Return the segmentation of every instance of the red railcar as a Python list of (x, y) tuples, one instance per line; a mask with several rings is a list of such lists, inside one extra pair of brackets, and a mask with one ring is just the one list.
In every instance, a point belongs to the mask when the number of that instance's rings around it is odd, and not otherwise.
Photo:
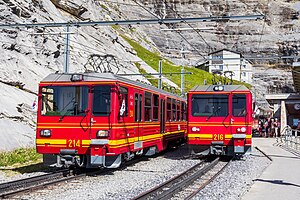
[(118, 168), (123, 161), (128, 160), (137, 155), (152, 155), (165, 149), (169, 144), (182, 142), (187, 139), (186, 104), (186, 100), (178, 96), (137, 81), (133, 81), (120, 76), (108, 73), (83, 73), (81, 74), (51, 74), (41, 81), (39, 87), (39, 96), (36, 141), (37, 152), (43, 154), (45, 164), (49, 165), (62, 166), (78, 165), (89, 168), (97, 167)]
[(251, 149), (252, 137), (252, 96), (250, 91), (245, 86), (239, 85), (204, 85), (200, 86), (196, 86), (188, 92), (188, 143), (191, 149), (192, 153), (199, 154), (207, 154), (230, 155), (244, 154)]

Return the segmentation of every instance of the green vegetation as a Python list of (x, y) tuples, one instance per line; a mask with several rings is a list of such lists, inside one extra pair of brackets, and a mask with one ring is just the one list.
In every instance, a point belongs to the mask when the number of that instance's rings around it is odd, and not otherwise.
[[(140, 63), (136, 62), (134, 63), (139, 70), (139, 73), (143, 74), (147, 74), (147, 72), (142, 68), (141, 67)], [(154, 79), (148, 78), (148, 80), (153, 86), (158, 87), (158, 83), (157, 79)]]
[(4, 152), (0, 153), (0, 166), (10, 166), (16, 164), (23, 164), (29, 162), (36, 162), (42, 159), (42, 155), (37, 153), (35, 148), (21, 148), (13, 151), (8, 152)]
[[(185, 90), (186, 92), (196, 85), (200, 85), (204, 84), (204, 80), (206, 80), (208, 84), (212, 84), (213, 75), (203, 70), (191, 67), (185, 67), (185, 72), (190, 72), (194, 73), (190, 75), (185, 75)], [(136, 42), (130, 39), (124, 35), (121, 35), (133, 48), (137, 53), (138, 57), (139, 57), (143, 60), (150, 66), (154, 69), (158, 71), (158, 65), (159, 61), (161, 58), (158, 53), (154, 53), (146, 49)], [(177, 66), (173, 64), (169, 61), (165, 59), (163, 59), (163, 64), (162, 62), (163, 69), (163, 73), (180, 72), (181, 72), (181, 66)], [(181, 75), (168, 75), (167, 78), (168, 78), (173, 82), (179, 86), (180, 86), (181, 79)], [(233, 81), (235, 85), (236, 84), (243, 84), (249, 88), (252, 86), (250, 84), (242, 83), (237, 81)], [(150, 79), (151, 84), (154, 81)], [(155, 79), (154, 82), (158, 82)], [(142, 73), (140, 68), (139, 68), (141, 73)], [(155, 86), (158, 84), (154, 84)]]

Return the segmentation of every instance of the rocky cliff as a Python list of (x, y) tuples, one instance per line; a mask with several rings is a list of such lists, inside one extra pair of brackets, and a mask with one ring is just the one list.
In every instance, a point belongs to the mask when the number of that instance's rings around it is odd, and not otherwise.
[[(105, 1), (93, 0), (0, 0), (0, 14), (1, 24), (22, 23), (41, 23), (91, 21), (109, 21), (116, 20), (162, 18), (198, 17), (263, 14), (267, 16), (265, 20), (255, 20), (207, 22), (191, 24), (196, 30), (175, 32), (165, 30), (172, 28), (189, 28), (189, 24), (153, 25), (127, 26), (93, 26), (71, 27), (69, 31), (70, 37), (70, 72), (81, 72), (92, 66), (87, 64), (92, 55), (102, 57), (108, 55), (113, 55), (121, 73), (139, 73), (135, 63), (139, 63), (148, 73), (154, 70), (137, 57), (136, 53), (132, 48), (121, 36), (124, 35), (136, 41), (148, 50), (159, 52), (164, 56), (179, 64), (183, 63), (192, 65), (203, 61), (203, 56), (215, 50), (226, 48), (242, 52), (245, 56), (284, 55), (297, 55), (299, 46), (299, 22), (298, 17), (299, 3), (293, 1), (241, 0), (226, 1), (216, 0), (150, 0), (109, 0)], [(0, 103), (0, 151), (28, 145), (34, 145), (36, 115), (31, 105), (37, 98), (36, 94), (39, 81), (48, 74), (57, 71), (63, 72), (65, 56), (65, 43), (66, 29), (59, 27), (46, 28), (40, 27), (34, 28), (30, 27), (20, 28), (0, 27), (0, 90), (1, 94)], [(264, 78), (259, 78), (264, 85), (259, 87), (265, 88), (272, 83), (265, 83)], [(187, 50), (186, 57), (182, 60), (181, 49)], [(262, 62), (270, 64), (277, 62), (267, 60)], [(133, 77), (146, 81), (143, 77)]]

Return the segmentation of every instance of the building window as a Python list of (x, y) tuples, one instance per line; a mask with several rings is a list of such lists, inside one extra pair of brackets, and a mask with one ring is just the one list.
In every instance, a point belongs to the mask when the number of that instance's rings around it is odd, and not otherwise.
[(219, 70), (223, 70), (223, 65), (219, 65)]
[(246, 72), (242, 72), (242, 76), (246, 77)]

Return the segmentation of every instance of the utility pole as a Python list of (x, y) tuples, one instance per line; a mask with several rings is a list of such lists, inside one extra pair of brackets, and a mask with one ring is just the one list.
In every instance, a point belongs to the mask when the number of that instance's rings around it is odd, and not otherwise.
[(184, 47), (183, 46), (181, 50), (182, 62), (181, 77), (181, 95), (183, 98), (184, 94), (184, 67), (185, 53), (187, 53), (190, 51), (184, 51)]
[(182, 65), (181, 74), (181, 95), (183, 98), (184, 94), (184, 65)]
[(162, 89), (162, 61), (160, 58), (159, 63), (159, 72), (158, 87), (160, 89)]
[(69, 51), (70, 39), (70, 33), (69, 31), (70, 27), (68, 26), (66, 26), (66, 33), (65, 42), (64, 57), (64, 68), (63, 72), (66, 73), (70, 72), (69, 71), (69, 57), (70, 49)]

